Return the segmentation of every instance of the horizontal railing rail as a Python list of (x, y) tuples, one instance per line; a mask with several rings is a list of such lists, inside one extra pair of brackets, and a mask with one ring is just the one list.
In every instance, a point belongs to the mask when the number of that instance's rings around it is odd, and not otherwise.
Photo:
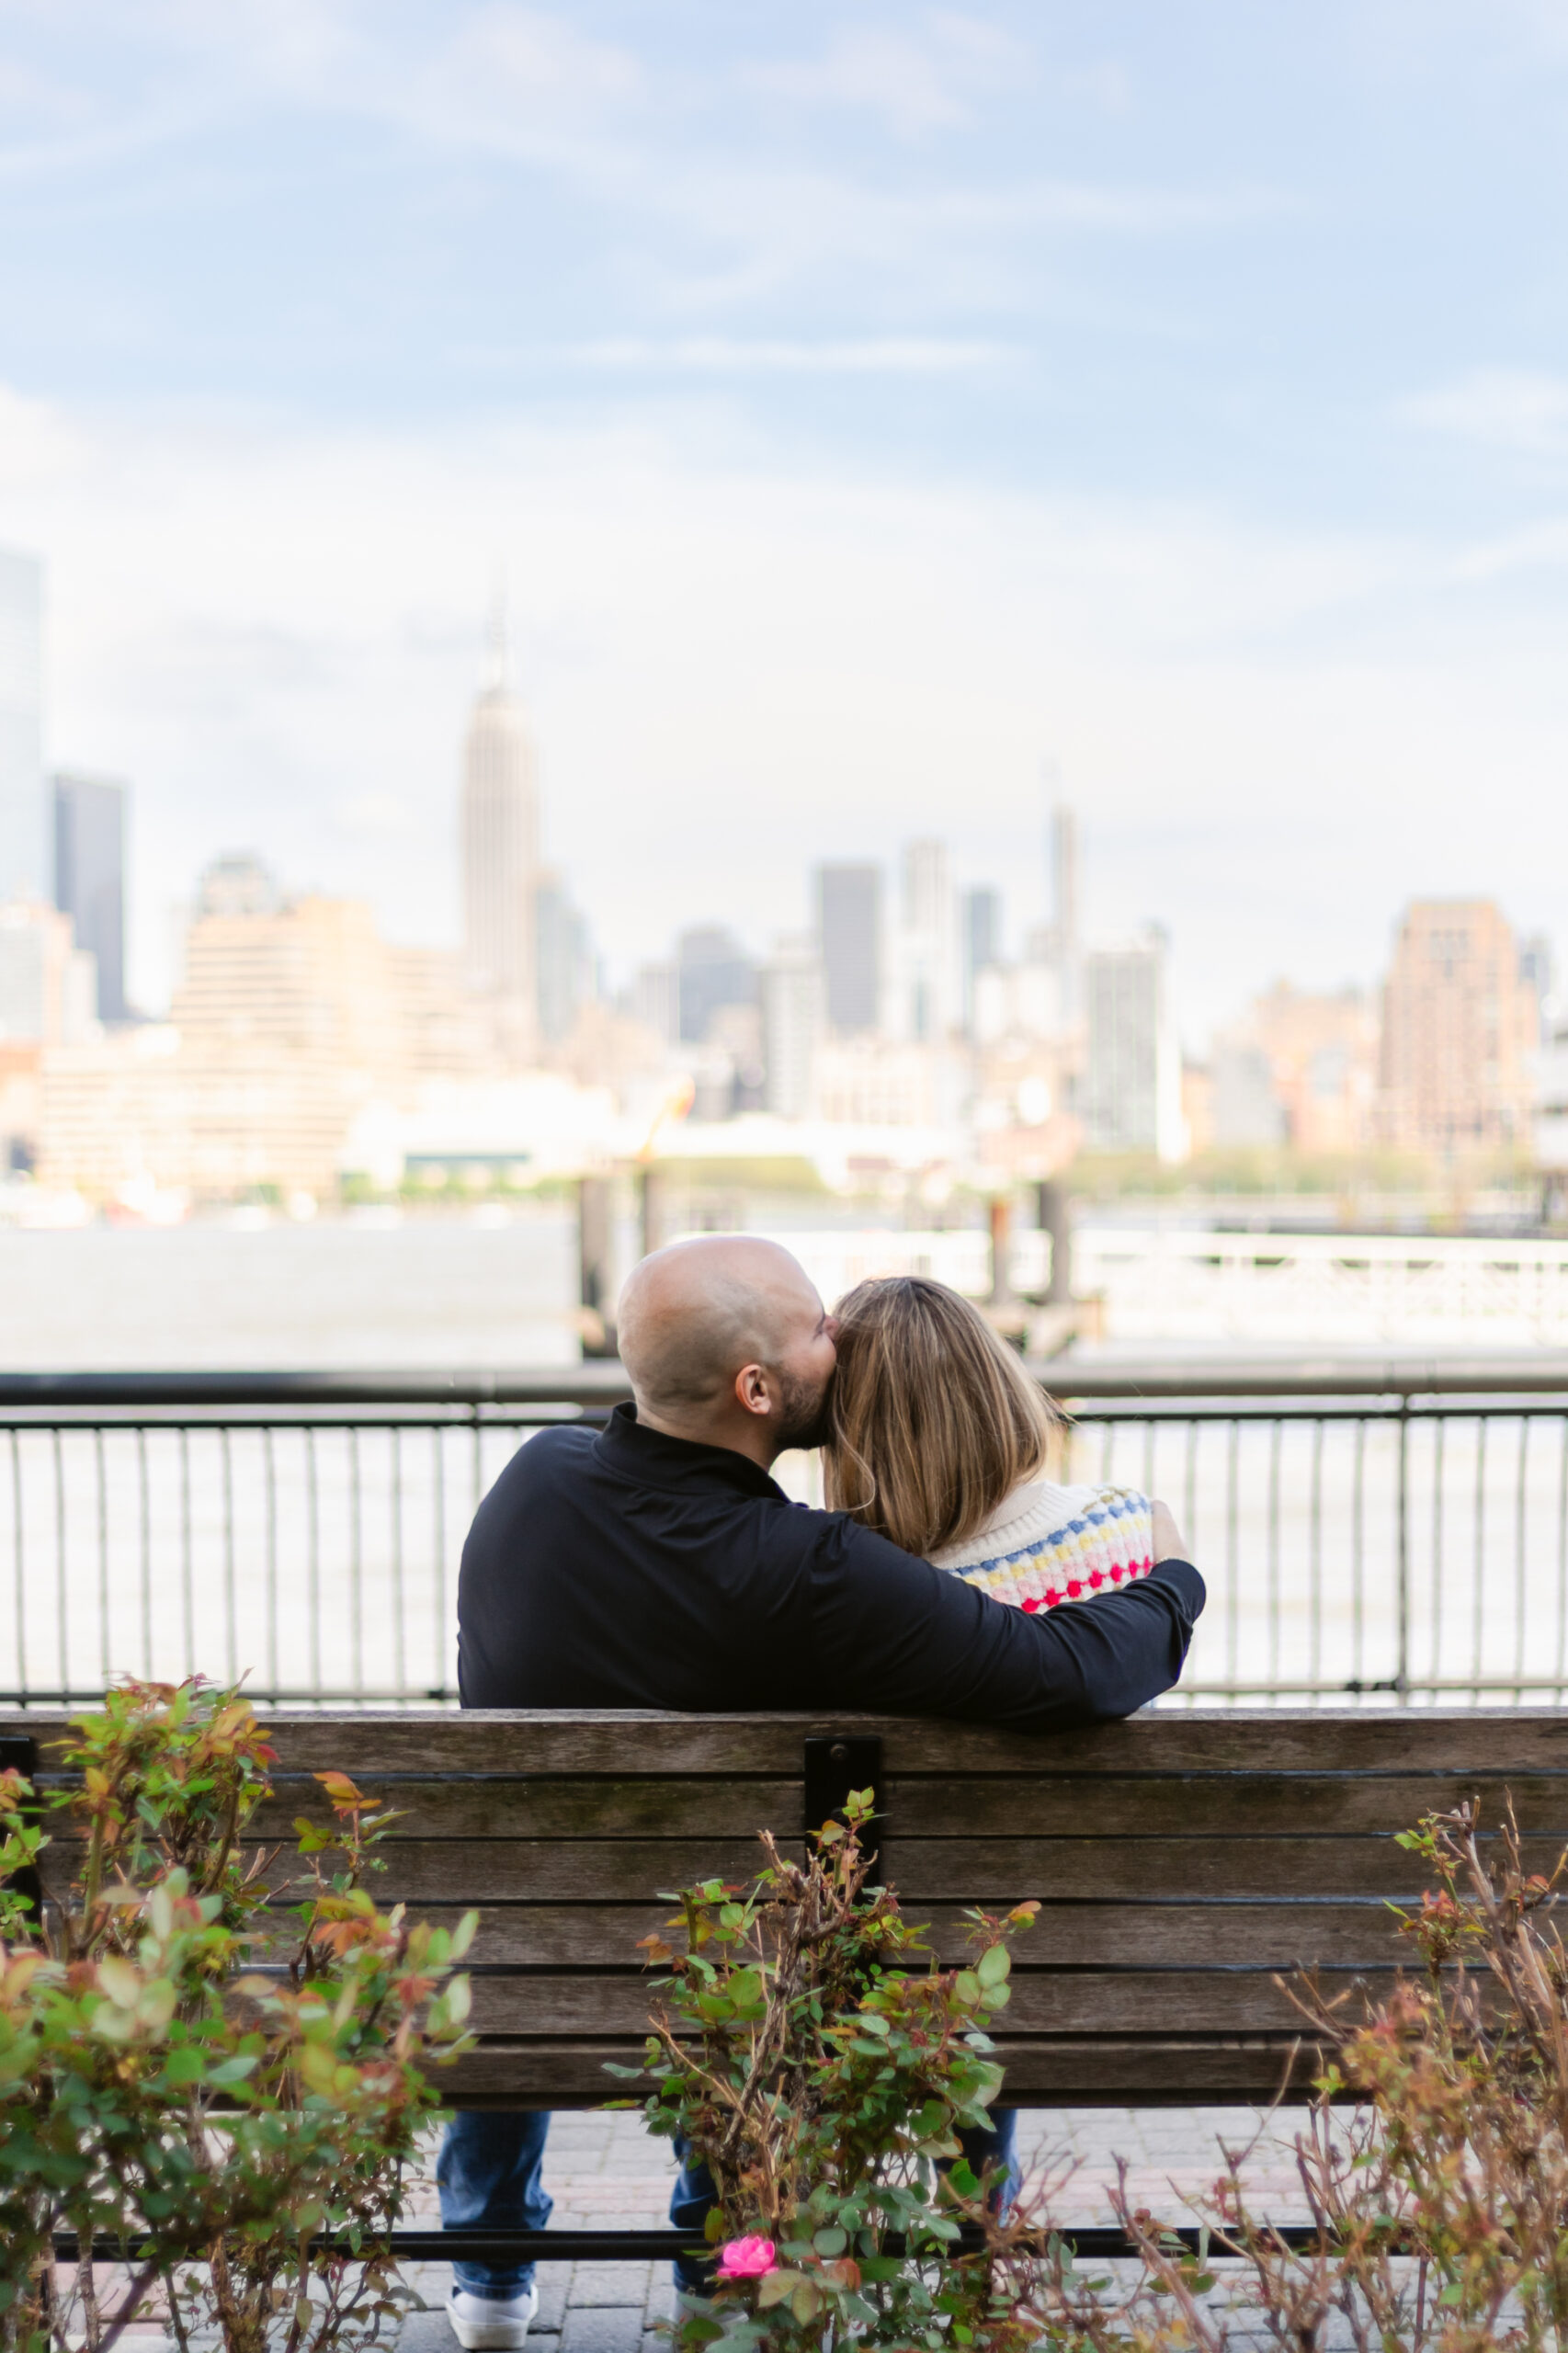
[[(672, 2229), (603, 2227), (494, 2231), (402, 2227), (380, 2234), (323, 2236), (311, 2241), (312, 2248), (361, 2263), (386, 2248), (398, 2262), (597, 2262), (668, 2260), (681, 2255), (713, 2255), (712, 2245), (699, 2234)], [(1140, 2254), (1137, 2241), (1116, 2226), (1077, 2226), (1068, 2223), (1056, 2234), (1080, 2260), (1130, 2259)], [(143, 2236), (119, 2239), (101, 2234), (92, 2240), (93, 2259), (98, 2264), (142, 2264), (157, 2252), (156, 2242)], [(1203, 2251), (1210, 2261), (1245, 2259), (1237, 2249), (1214, 2243), (1212, 2232), (1198, 2226), (1161, 2226), (1162, 2244), (1178, 2243), (1188, 2255)], [(1290, 2248), (1306, 2251), (1337, 2243), (1332, 2226), (1298, 2222), (1269, 2225), (1270, 2236)], [(63, 2230), (53, 2235), (55, 2259), (74, 2263), (79, 2259), (79, 2234)], [(952, 2243), (966, 2252), (984, 2246), (984, 2234), (977, 2225), (964, 2224)], [(902, 2234), (889, 2233), (881, 2241), (883, 2254), (903, 2255), (906, 2243)]]
[[(631, 1396), (630, 1381), (618, 1360), (514, 1370), (440, 1372), (420, 1370), (0, 1372), (0, 1410), (108, 1407), (396, 1405), (455, 1408), (545, 1404), (604, 1410)], [(1030, 1361), (1030, 1369), (1046, 1387), (1061, 1396), (1093, 1401), (1252, 1397), (1395, 1397), (1568, 1393), (1568, 1352), (1533, 1351), (1516, 1355), (1391, 1355), (1084, 1360), (1069, 1356)]]
[(631, 1395), (627, 1377), (619, 1361), (501, 1371), (348, 1370), (0, 1372), (0, 1412), (31, 1407), (47, 1412), (73, 1407), (176, 1408), (185, 1406), (266, 1408), (379, 1405), (462, 1410), (489, 1405), (609, 1406)]
[[(599, 1421), (629, 1391), (614, 1361), (498, 1371), (274, 1371), (17, 1373), (0, 1374), (0, 1699), (23, 1706), (86, 1700), (118, 1675), (242, 1677), (269, 1703), (406, 1704), (455, 1701), (455, 1593), (462, 1538), (481, 1498), (517, 1446), (561, 1421)], [(1180, 1690), (1172, 1701), (1568, 1699), (1568, 1355), (1051, 1361), (1032, 1368), (1069, 1411), (1052, 1474), (1159, 1493), (1173, 1509), (1210, 1589)], [(797, 1458), (792, 1490), (816, 1501), (812, 1470)]]

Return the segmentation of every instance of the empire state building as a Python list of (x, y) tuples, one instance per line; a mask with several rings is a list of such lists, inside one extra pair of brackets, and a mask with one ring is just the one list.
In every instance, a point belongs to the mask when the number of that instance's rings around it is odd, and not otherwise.
[(461, 817), (465, 971), (469, 989), (493, 1002), (500, 1029), (514, 1048), (531, 1049), (537, 1027), (536, 896), (539, 880), (539, 819), (536, 754), (523, 706), (507, 684), (504, 625), (498, 620), (494, 632), (490, 681), (476, 699), (464, 745)]

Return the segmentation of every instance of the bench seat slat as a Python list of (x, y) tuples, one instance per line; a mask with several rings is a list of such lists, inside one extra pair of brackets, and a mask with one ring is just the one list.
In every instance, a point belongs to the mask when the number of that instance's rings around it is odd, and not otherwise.
[[(1026, 2035), (1141, 2031), (1155, 2018), (1164, 2030), (1212, 2033), (1299, 2030), (1299, 2015), (1269, 1972), (1259, 1970), (1222, 1975), (1210, 1969), (1157, 1972), (1131, 1969), (1124, 1972), (1040, 1972), (1016, 1977), (1012, 1997), (1001, 2021), (1010, 2040)], [(541, 1974), (506, 1977), (479, 1976), (473, 1984), (472, 2025), (477, 2032), (526, 2039), (564, 2034), (624, 2038), (630, 2058), (639, 2057), (657, 1997), (640, 1978)], [(1366, 1981), (1384, 1990), (1393, 1982), (1391, 1970), (1370, 1973)], [(1335, 1976), (1335, 1988), (1357, 1982), (1346, 1972)]]
[[(890, 1841), (884, 1857), (890, 1881), (915, 1910), (935, 1902), (1006, 1906), (1028, 1898), (1056, 1900), (1213, 1897), (1415, 1897), (1426, 1881), (1419, 1861), (1396, 1844), (1387, 1836), (1011, 1840)], [(376, 1885), (381, 1900), (474, 1904), (505, 1900), (597, 1902), (647, 1899), (705, 1876), (744, 1885), (756, 1869), (753, 1845), (715, 1837), (710, 1841), (608, 1841), (597, 1843), (498, 1841), (404, 1842)], [(1528, 1868), (1550, 1870), (1556, 1861), (1560, 1842), (1535, 1840), (1524, 1844)]]
[[(944, 1778), (955, 1773), (1001, 1774), (1029, 1781), (1040, 1774), (1132, 1775), (1156, 1779), (1181, 1772), (1346, 1773), (1377, 1776), (1568, 1773), (1568, 1711), (1552, 1709), (1151, 1711), (1127, 1721), (1028, 1738), (977, 1725), (846, 1714), (667, 1714), (632, 1711), (261, 1711), (284, 1772), (346, 1769), (360, 1779), (393, 1773), (710, 1774), (798, 1776), (803, 1739), (811, 1733), (867, 1733), (882, 1737), (888, 1775)], [(62, 1736), (69, 1711), (40, 1709), (0, 1712), (0, 1734), (34, 1734), (46, 1744)]]
[[(997, 2053), (1006, 2069), (1006, 2095), (1018, 2104), (1042, 2106), (1190, 2104), (1199, 2100), (1268, 2101), (1289, 2082), (1299, 2097), (1310, 2085), (1313, 2062), (1290, 2035), (1172, 2038), (1153, 2034), (997, 2043)], [(636, 2063), (613, 2044), (573, 2042), (563, 2038), (551, 2043), (484, 2042), (437, 2078), (444, 2097), (465, 2108), (598, 2107), (608, 2097), (641, 2101), (639, 2086), (607, 2075), (606, 2059)]]
[[(1495, 1811), (1510, 1794), (1521, 1829), (1568, 1842), (1568, 1776), (1311, 1777), (1300, 1779), (1252, 1773), (1233, 1776), (1181, 1776), (1169, 1779), (1040, 1776), (1026, 1783), (997, 1777), (956, 1777), (944, 1780), (890, 1778), (881, 1793), (888, 1851), (910, 1838), (962, 1840), (1008, 1835), (1133, 1836), (1184, 1835), (1388, 1834), (1478, 1794)], [(494, 1778), (361, 1785), (401, 1815), (387, 1834), (392, 1843), (419, 1838), (517, 1839), (752, 1837), (763, 1826), (788, 1839), (798, 1837), (803, 1822), (803, 1782), (798, 1778)], [(264, 1842), (291, 1837), (296, 1818), (326, 1821), (331, 1809), (314, 1779), (292, 1779), (253, 1817), (249, 1836)]]
[[(1160, 1905), (1085, 1903), (1049, 1904), (1014, 1948), (1015, 1977), (1068, 1968), (1120, 1968), (1153, 1956), (1163, 1968), (1244, 1967), (1288, 1971), (1311, 1963), (1338, 1969), (1376, 1970), (1404, 1950), (1383, 1901), (1368, 1899), (1341, 1903), (1184, 1903)], [(493, 1904), (483, 1907), (470, 1961), (477, 1968), (553, 1970), (597, 1979), (644, 1975), (638, 1940), (668, 1927), (667, 1904)], [(959, 1964), (969, 1955), (968, 1923), (958, 1908), (935, 1904), (918, 1909), (915, 1917), (930, 1927), (933, 1949), (944, 1964)], [(459, 1906), (425, 1904), (420, 1916), (451, 1927), (460, 1915)], [(287, 1943), (287, 1926), (279, 1924), (278, 1949)]]
[[(928, 1906), (972, 1904), (996, 1911), (1030, 1898), (1051, 1904), (1110, 1901), (1147, 1904), (1148, 1937), (1158, 1938), (1161, 1911), (1167, 1901), (1363, 1898), (1410, 1902), (1420, 1894), (1427, 1875), (1391, 1834), (1381, 1836), (1063, 1838), (1053, 1840), (890, 1841), (883, 1854), (888, 1878), (905, 1907), (922, 1917)], [(388, 1856), (388, 1868), (374, 1882), (378, 1902), (465, 1907), (507, 1903), (654, 1904), (666, 1892), (706, 1877), (744, 1886), (756, 1872), (756, 1850), (752, 1843), (717, 1837), (710, 1840), (404, 1841)], [(1528, 1839), (1523, 1847), (1528, 1869), (1551, 1871), (1561, 1852), (1561, 1840)], [(57, 1847), (44, 1856), (46, 1884), (56, 1885), (68, 1868), (68, 1850)], [(801, 1842), (780, 1843), (799, 1859)]]

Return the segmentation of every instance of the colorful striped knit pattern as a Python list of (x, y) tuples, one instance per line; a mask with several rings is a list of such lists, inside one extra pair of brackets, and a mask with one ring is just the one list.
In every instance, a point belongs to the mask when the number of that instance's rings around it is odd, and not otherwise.
[(1146, 1574), (1153, 1564), (1152, 1506), (1142, 1493), (1113, 1486), (1080, 1485), (1064, 1487), (1036, 1481), (1007, 1498), (976, 1537), (932, 1555), (936, 1564), (980, 1587), (992, 1597), (1033, 1613), (1120, 1586)]

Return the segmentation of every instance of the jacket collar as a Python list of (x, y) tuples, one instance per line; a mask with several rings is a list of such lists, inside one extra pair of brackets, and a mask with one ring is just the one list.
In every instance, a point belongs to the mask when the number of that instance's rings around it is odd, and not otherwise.
[(789, 1501), (771, 1476), (746, 1457), (732, 1449), (704, 1445), (655, 1431), (638, 1423), (634, 1404), (618, 1404), (595, 1442), (595, 1451), (609, 1470), (636, 1483), (674, 1493), (722, 1489), (753, 1496)]

